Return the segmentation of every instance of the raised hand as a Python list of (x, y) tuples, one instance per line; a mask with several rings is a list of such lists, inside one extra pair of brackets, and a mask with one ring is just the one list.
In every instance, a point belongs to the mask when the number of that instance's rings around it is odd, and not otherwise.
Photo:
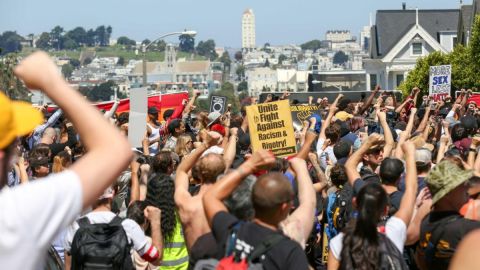
[(402, 151), (408, 155), (408, 154), (413, 155), (415, 154), (415, 145), (410, 141), (406, 141), (401, 145)]
[(373, 133), (367, 138), (366, 143), (369, 144), (371, 146), (384, 142), (383, 136), (377, 133)]
[(199, 133), (202, 143), (206, 145), (208, 149), (210, 147), (218, 144), (219, 138), (214, 138), (212, 135), (212, 134), (205, 130), (203, 130)]
[[(15, 75), (19, 78), (23, 80), (26, 85), (29, 89), (39, 89), (44, 91), (48, 89), (48, 84), (54, 83), (63, 79), (58, 71), (58, 67), (54, 64), (50, 57), (45, 52), (36, 52), (31, 55), (23, 60), (14, 70)], [(42, 70), (42, 73), (37, 71)]]
[(146, 219), (147, 219), (151, 222), (160, 222), (161, 216), (161, 211), (160, 209), (153, 206), (147, 206), (144, 210), (144, 214)]
[(261, 150), (254, 152), (252, 156), (245, 162), (254, 172), (259, 170), (268, 169), (274, 165), (276, 160), (275, 157), (270, 151), (261, 149)]

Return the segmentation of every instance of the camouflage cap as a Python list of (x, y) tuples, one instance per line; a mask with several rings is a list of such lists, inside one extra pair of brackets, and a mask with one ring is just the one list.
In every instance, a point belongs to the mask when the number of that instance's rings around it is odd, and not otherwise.
[(432, 195), (432, 204), (434, 204), (442, 198), (461, 184), (465, 182), (471, 178), (474, 173), (470, 170), (464, 170), (448, 160), (444, 160), (439, 163), (431, 170), (426, 179), (427, 185)]

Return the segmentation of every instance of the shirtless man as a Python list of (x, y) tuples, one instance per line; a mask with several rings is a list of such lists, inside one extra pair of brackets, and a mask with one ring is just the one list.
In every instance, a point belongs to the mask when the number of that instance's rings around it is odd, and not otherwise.
[[(176, 172), (175, 185), (175, 202), (178, 208), (178, 212), (183, 226), (185, 239), (190, 253), (190, 261), (194, 262), (199, 259), (212, 257), (216, 252), (216, 242), (212, 234), (205, 215), (202, 202), (203, 196), (214, 183), (219, 175), (225, 171), (226, 165), (224, 165), (232, 162), (225, 161), (221, 155), (211, 153), (202, 157), (202, 154), (209, 148), (218, 144), (219, 137), (214, 137), (205, 130), (199, 133), (203, 143), (181, 161)], [(201, 186), (197, 194), (193, 196), (188, 192), (189, 182), (188, 172), (193, 168), (196, 173), (195, 177), (200, 181)], [(226, 152), (224, 157), (230, 156), (229, 151), (231, 147), (235, 148), (236, 136), (236, 131), (230, 137)]]

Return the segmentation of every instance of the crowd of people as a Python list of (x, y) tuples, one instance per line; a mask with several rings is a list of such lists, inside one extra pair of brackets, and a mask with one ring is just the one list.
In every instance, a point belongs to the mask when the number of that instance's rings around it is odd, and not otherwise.
[[(162, 116), (156, 107), (149, 108), (142, 148), (131, 148), (126, 138), (129, 130), (128, 113), (115, 114), (116, 105), (102, 115), (63, 80), (56, 67), (45, 53), (37, 52), (22, 61), (14, 72), (30, 89), (40, 89), (60, 108), (52, 113), (27, 103), (10, 100), (0, 92), (0, 264), (2, 269), (49, 269), (45, 259), (53, 253), (65, 269), (390, 269), (476, 269), (478, 264), (475, 254), (480, 245), (480, 146), (480, 113), (476, 103), (468, 102), (473, 92), (465, 89), (455, 98), (448, 96), (435, 100), (416, 88), (402, 100), (378, 87), (360, 100), (352, 100), (340, 93), (332, 103), (325, 99), (316, 100), (318, 107), (295, 133), (298, 153), (289, 157), (276, 157), (268, 150), (252, 151), (248, 121), (244, 107), (258, 103), (253, 97), (237, 114), (228, 108), (225, 113), (197, 111), (195, 106), (197, 90), (176, 109), (164, 111)], [(263, 103), (289, 98), (289, 93), (277, 97), (270, 95)]]

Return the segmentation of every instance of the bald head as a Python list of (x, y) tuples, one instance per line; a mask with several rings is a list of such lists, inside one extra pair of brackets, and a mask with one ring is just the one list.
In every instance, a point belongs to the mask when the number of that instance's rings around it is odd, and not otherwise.
[(290, 183), (286, 177), (282, 173), (274, 172), (269, 173), (259, 177), (253, 187), (252, 196), (252, 201), (257, 217), (262, 216), (267, 217), (275, 215), (275, 213), (281, 205), (281, 204), (289, 202), (293, 199), (294, 193)]
[(43, 133), (42, 137), (45, 137), (52, 138), (56, 136), (56, 132), (54, 128), (49, 127), (45, 129)]
[(212, 153), (209, 153), (201, 158), (195, 165), (194, 168), (196, 175), (202, 183), (208, 184), (215, 183), (217, 177), (225, 171), (225, 164), (223, 159), (221, 155)]

